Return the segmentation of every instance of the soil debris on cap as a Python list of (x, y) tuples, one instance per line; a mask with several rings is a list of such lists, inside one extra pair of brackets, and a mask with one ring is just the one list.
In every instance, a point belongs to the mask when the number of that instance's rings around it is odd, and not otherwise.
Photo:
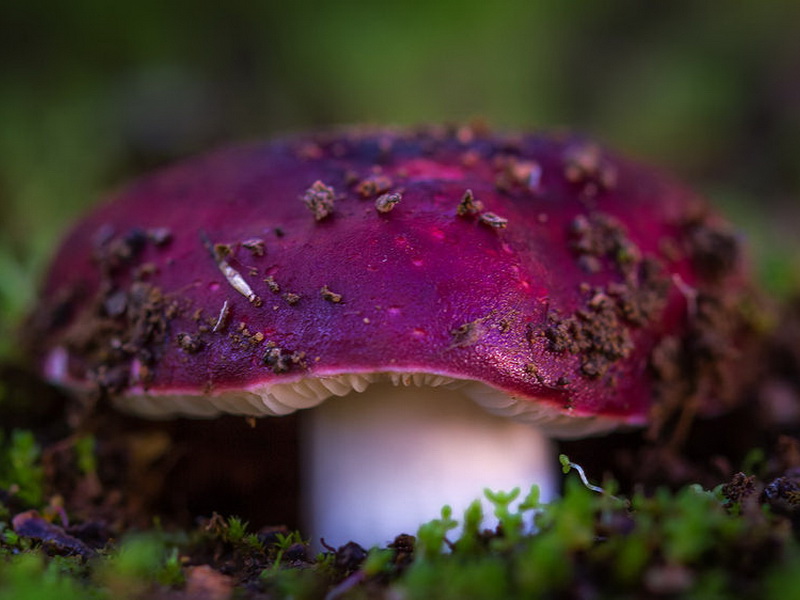
[(262, 356), (262, 363), (268, 367), (276, 374), (280, 374), (288, 372), (295, 367), (300, 366), (304, 366), (305, 360), (305, 353), (301, 352), (293, 351), (268, 343), (267, 348)]
[(334, 303), (342, 303), (343, 299), (342, 295), (334, 292), (330, 289), (328, 285), (324, 285), (320, 291), (322, 298), (329, 302)]
[(296, 305), (300, 301), (301, 297), (298, 293), (288, 292), (283, 294), (283, 297), (288, 304), (292, 305)]
[(280, 286), (274, 278), (274, 277), (270, 275), (263, 280), (271, 292), (276, 294), (281, 292)]
[(388, 192), (391, 188), (393, 184), (392, 179), (385, 175), (381, 174), (372, 174), (360, 181), (356, 186), (356, 191), (362, 198), (368, 198)]
[(173, 235), (170, 229), (165, 227), (158, 228), (154, 228), (148, 229), (146, 233), (149, 240), (154, 244), (159, 247), (167, 245), (172, 239)]
[(562, 319), (553, 318), (545, 333), (550, 343), (549, 349), (556, 353), (568, 353), (580, 356), (581, 373), (590, 378), (597, 378), (603, 376), (614, 362), (627, 357), (634, 350), (633, 342), (628, 328), (624, 326), (619, 317), (618, 311), (613, 300), (599, 290), (579, 309), (574, 314)]
[(199, 336), (190, 334), (185, 332), (182, 332), (177, 335), (176, 339), (178, 344), (182, 350), (190, 354), (196, 353), (202, 349), (204, 344), (202, 340)]
[(132, 228), (124, 235), (120, 236), (114, 235), (114, 229), (110, 226), (104, 226), (97, 231), (93, 240), (93, 248), (94, 260), (101, 270), (104, 276), (109, 277), (133, 263), (139, 254), (143, 251), (148, 238), (145, 232), (138, 228)]
[(612, 282), (606, 288), (606, 293), (615, 300), (621, 317), (628, 323), (634, 326), (642, 326), (657, 319), (666, 304), (671, 280), (665, 272), (664, 266), (656, 258), (648, 257), (641, 261), (633, 275), (626, 278), (625, 283)]
[[(138, 380), (145, 384), (152, 374), (151, 369), (158, 361), (171, 321), (181, 312), (175, 300), (166, 298), (160, 289), (146, 282), (134, 281), (125, 291), (100, 289), (94, 301), (94, 309), (81, 315), (64, 334), (62, 343), (69, 353), (83, 358), (86, 379), (94, 384), (103, 393), (117, 393), (130, 385), (132, 361), (138, 361)], [(113, 294), (125, 308), (120, 314), (112, 317), (106, 313), (107, 294)]]
[(494, 163), (495, 167), (501, 169), (495, 178), (495, 186), (498, 191), (506, 192), (510, 192), (517, 188), (530, 192), (539, 192), (541, 188), (542, 170), (541, 166), (538, 162), (526, 160), (522, 160), (512, 155), (501, 155), (495, 158)]
[(608, 259), (622, 272), (630, 271), (642, 257), (639, 249), (630, 239), (624, 226), (616, 217), (600, 212), (594, 212), (588, 215), (577, 215), (570, 225), (571, 247), (574, 253), (578, 255), (580, 264), (585, 271), (591, 273), (599, 272), (604, 267), (604, 259)]
[(383, 194), (376, 199), (375, 204), (376, 210), (380, 213), (387, 213), (393, 210), (396, 204), (398, 204), (401, 200), (403, 196), (399, 193), (392, 193), (390, 194)]
[(123, 290), (117, 290), (110, 293), (105, 299), (103, 303), (103, 308), (107, 316), (112, 317), (118, 317), (124, 314), (127, 308), (127, 293)]
[(330, 216), (333, 212), (336, 195), (334, 189), (321, 181), (317, 180), (307, 189), (302, 197), (303, 201), (314, 216), (316, 221), (320, 221)]
[[(584, 303), (572, 314), (564, 318), (552, 316), (545, 334), (550, 343), (549, 351), (579, 355), (581, 373), (590, 378), (602, 377), (615, 362), (627, 358), (634, 349), (632, 331), (657, 320), (667, 303), (670, 282), (660, 262), (656, 258), (648, 257), (643, 259), (634, 258), (630, 263), (627, 258), (622, 263), (623, 281), (611, 282), (604, 286), (591, 286), (583, 283), (580, 288), (585, 297)], [(639, 257), (639, 250), (627, 238), (616, 222), (603, 221), (605, 231), (614, 234), (607, 238), (593, 239), (594, 244), (584, 248), (589, 248), (593, 257), (602, 258), (610, 254), (616, 257), (622, 247), (633, 257)], [(585, 232), (583, 225), (579, 228)]]
[(487, 317), (478, 319), (465, 323), (450, 331), (453, 346), (458, 347), (467, 347), (475, 344), (483, 337), (486, 332), (486, 328), (483, 324)]
[(483, 209), (483, 203), (475, 198), (471, 189), (467, 189), (457, 207), (457, 215), (461, 217), (472, 216), (478, 215)]
[(741, 249), (739, 241), (734, 233), (727, 228), (713, 226), (704, 221), (689, 225), (689, 241), (690, 253), (693, 264), (704, 276), (717, 280), (734, 271), (739, 263), (741, 256)]
[(578, 142), (568, 147), (564, 153), (564, 176), (570, 182), (578, 184), (590, 184), (590, 190), (595, 192), (599, 189), (612, 189), (617, 183), (617, 170), (608, 160), (603, 157), (602, 151), (598, 145), (590, 142)]
[(495, 229), (503, 229), (507, 227), (508, 223), (507, 219), (496, 214), (492, 212), (485, 212), (480, 215), (479, 219), (480, 223)]
[(250, 251), (254, 255), (252, 256), (261, 257), (265, 255), (265, 243), (263, 239), (259, 238), (252, 238), (241, 242), (241, 243), (244, 248)]

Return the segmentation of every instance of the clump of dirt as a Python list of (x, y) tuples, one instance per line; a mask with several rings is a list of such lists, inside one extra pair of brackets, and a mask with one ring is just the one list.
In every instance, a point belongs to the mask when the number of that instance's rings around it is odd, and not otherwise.
[(641, 258), (641, 252), (636, 244), (631, 241), (627, 234), (627, 230), (617, 218), (601, 212), (596, 212), (586, 216), (581, 214), (573, 220), (570, 229), (572, 240), (572, 250), (578, 257), (579, 262), (585, 271), (591, 273), (597, 273), (605, 267), (610, 266), (623, 273), (630, 270)]
[[(620, 482), (622, 489), (631, 490), (637, 487), (653, 490), (660, 486), (677, 487), (694, 483), (710, 488), (732, 479), (743, 464), (761, 476), (762, 486), (776, 478), (787, 476), (795, 477), (794, 470), (800, 467), (800, 447), (796, 442), (800, 437), (800, 299), (791, 301), (770, 316), (778, 325), (747, 353), (749, 358), (744, 367), (754, 373), (745, 378), (751, 384), (737, 387), (725, 383), (726, 374), (715, 370), (714, 347), (708, 348), (707, 330), (719, 330), (720, 323), (707, 324), (708, 319), (719, 319), (722, 323), (741, 322), (740, 313), (734, 321), (715, 305), (703, 309), (706, 301), (701, 300), (694, 330), (686, 340), (669, 338), (657, 347), (651, 359), (661, 376), (658, 390), (662, 400), (657, 427), (646, 431), (618, 432), (603, 438), (561, 442), (561, 449), (574, 460), (595, 473), (607, 473)], [(718, 391), (727, 394), (727, 409), (701, 418), (695, 405), (678, 404), (677, 398), (692, 398), (700, 381), (719, 381)], [(720, 344), (719, 351), (745, 351)], [(707, 315), (714, 307), (718, 312)]]
[(683, 250), (695, 269), (707, 279), (696, 288), (690, 288), (678, 280), (677, 284), (687, 298), (687, 331), (681, 336), (667, 336), (652, 351), (650, 365), (656, 381), (651, 419), (650, 435), (654, 437), (671, 430), (676, 439), (685, 437), (696, 413), (720, 414), (731, 409), (742, 399), (742, 386), (754, 381), (763, 367), (764, 339), (765, 328), (774, 317), (774, 306), (753, 287), (742, 283), (723, 284), (723, 280), (729, 280), (740, 269), (741, 253), (739, 242), (724, 226), (713, 223), (708, 215), (700, 214), (689, 217), (682, 227)]
[(615, 302), (603, 290), (597, 290), (583, 307), (567, 318), (553, 320), (545, 333), (550, 343), (550, 350), (558, 353), (567, 352), (581, 356), (581, 374), (591, 378), (598, 378), (605, 374), (612, 363), (629, 356), (634, 347), (629, 331), (621, 322)]
[[(39, 338), (61, 324), (70, 323), (62, 342), (67, 354), (81, 357), (81, 378), (96, 385), (101, 394), (120, 392), (130, 384), (132, 362), (137, 361), (137, 379), (146, 384), (150, 377), (150, 370), (159, 358), (152, 349), (160, 347), (168, 332), (170, 321), (180, 314), (182, 308), (177, 300), (167, 296), (156, 286), (148, 282), (153, 266), (141, 262), (140, 255), (148, 243), (161, 248), (170, 242), (171, 233), (161, 230), (145, 231), (134, 229), (121, 236), (101, 230), (95, 238), (93, 258), (100, 276), (100, 284), (94, 298), (88, 299), (82, 289), (70, 289), (58, 297), (45, 300), (26, 325), (24, 338), (34, 347)], [(177, 344), (198, 351), (203, 346), (199, 340), (191, 336), (178, 338)], [(78, 318), (71, 320), (76, 307), (89, 303), (92, 309), (80, 313)], [(68, 363), (67, 370), (74, 367)]]
[(621, 279), (604, 286), (591, 286), (587, 283), (580, 286), (586, 300), (574, 313), (566, 316), (552, 315), (545, 333), (551, 352), (573, 354), (580, 357), (581, 375), (594, 379), (603, 377), (617, 361), (627, 358), (634, 351), (633, 332), (658, 318), (666, 304), (670, 284), (661, 261), (653, 256), (643, 257), (641, 250), (629, 237), (623, 224), (613, 216), (600, 212), (575, 217), (570, 227), (571, 247), (581, 267), (588, 273), (596, 273), (607, 270)]
[(316, 181), (307, 189), (302, 198), (307, 207), (314, 217), (316, 221), (320, 221), (329, 217), (332, 213), (334, 208), (336, 196), (335, 192), (332, 187), (328, 186), (321, 181)]

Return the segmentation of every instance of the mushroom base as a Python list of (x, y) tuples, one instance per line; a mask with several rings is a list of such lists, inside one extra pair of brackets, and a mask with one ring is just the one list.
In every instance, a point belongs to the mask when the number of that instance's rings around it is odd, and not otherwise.
[(484, 488), (507, 491), (520, 486), (525, 493), (532, 484), (539, 484), (543, 501), (554, 497), (557, 463), (551, 443), (540, 430), (530, 425), (489, 414), (458, 391), (441, 388), (396, 387), (384, 383), (371, 385), (365, 392), (330, 398), (318, 406), (301, 414), (302, 427), (303, 497), (304, 530), (336, 547), (352, 540), (364, 546), (385, 545), (402, 533), (415, 534), (420, 524), (440, 516), (442, 507), (449, 504), (457, 521), (472, 501), (479, 498), (483, 503), (486, 527), (496, 526), (490, 503), (483, 496)]

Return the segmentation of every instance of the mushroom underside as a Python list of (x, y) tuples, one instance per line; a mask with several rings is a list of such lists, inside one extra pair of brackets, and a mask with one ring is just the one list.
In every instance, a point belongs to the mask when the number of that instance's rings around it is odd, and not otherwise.
[(131, 386), (124, 395), (114, 397), (115, 406), (126, 412), (153, 419), (181, 416), (197, 418), (209, 418), (223, 414), (237, 414), (247, 416), (282, 416), (299, 410), (317, 407), (329, 398), (367, 392), (370, 387), (385, 383), (398, 387), (433, 388), (456, 391), (473, 401), (490, 414), (545, 428), (550, 436), (566, 439), (603, 434), (619, 427), (621, 420), (596, 414), (581, 414), (575, 411), (564, 411), (550, 403), (512, 395), (482, 382), (429, 372), (387, 372), (349, 373), (318, 377), (307, 377), (287, 382), (267, 384), (261, 383), (239, 389), (220, 390), (206, 394), (197, 391), (169, 390), (146, 390)]
[(252, 387), (248, 390), (218, 392), (214, 395), (131, 393), (115, 400), (122, 409), (152, 418), (178, 415), (204, 417), (227, 413), (259, 416), (285, 414), (300, 409), (314, 408), (301, 413), (302, 520), (314, 539), (324, 538), (328, 544), (340, 545), (352, 540), (366, 546), (387, 544), (399, 533), (415, 533), (419, 524), (438, 516), (443, 505), (450, 505), (456, 518), (475, 500), (481, 500), (488, 528), (492, 526), (492, 509), (482, 490), (529, 489), (532, 484), (539, 485), (542, 499), (552, 499), (556, 494), (556, 460), (548, 436), (575, 437), (606, 432), (619, 424), (606, 416), (571, 417), (546, 404), (514, 397), (480, 382), (427, 373), (391, 373), (347, 374)]

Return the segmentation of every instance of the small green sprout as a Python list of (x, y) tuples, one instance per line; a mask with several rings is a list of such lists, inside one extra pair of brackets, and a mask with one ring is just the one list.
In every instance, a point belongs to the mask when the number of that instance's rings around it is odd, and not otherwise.
[(293, 530), (287, 534), (277, 533), (275, 545), (279, 550), (287, 550), (292, 546), (296, 544), (304, 544), (306, 543), (299, 531)]
[(97, 469), (97, 462), (95, 454), (96, 441), (93, 435), (84, 435), (77, 438), (74, 443), (74, 447), (77, 459), (78, 468), (85, 475), (92, 475), (96, 473)]
[(386, 549), (372, 548), (368, 553), (361, 568), (367, 577), (372, 577), (389, 571), (394, 557), (394, 551)]
[(538, 485), (533, 484), (528, 493), (519, 505), (519, 511), (534, 511), (539, 509), (542, 507), (541, 500), (541, 491)]
[(330, 579), (334, 578), (337, 572), (336, 569), (336, 555), (332, 552), (318, 552), (313, 561), (315, 571), (322, 576)]
[(224, 523), (222, 527), (221, 536), (224, 541), (235, 545), (241, 545), (255, 551), (264, 551), (263, 544), (256, 534), (248, 533), (247, 530), (249, 523), (236, 516), (230, 516)]
[(173, 547), (168, 553), (163, 564), (157, 573), (157, 581), (163, 585), (173, 587), (179, 587), (185, 583), (185, 578), (179, 552), (177, 547)]
[(449, 505), (445, 505), (441, 511), (441, 518), (432, 520), (420, 526), (417, 533), (417, 541), (416, 548), (417, 556), (423, 560), (427, 558), (432, 559), (440, 555), (442, 548), (445, 544), (450, 545), (447, 539), (447, 534), (458, 526), (458, 522), (452, 518), (452, 509)]
[(12, 530), (8, 529), (2, 531), (2, 542), (7, 545), (16, 547), (20, 545), (21, 540), (18, 534)]
[(248, 533), (250, 534), (246, 534), (242, 540), (243, 545), (254, 551), (262, 551), (265, 549), (263, 544), (257, 535), (253, 533)]
[(236, 516), (232, 516), (228, 518), (226, 525), (227, 525), (224, 531), (224, 540), (231, 543), (236, 543), (241, 542), (245, 535), (249, 523)]
[(604, 489), (589, 482), (582, 467), (579, 465), (570, 461), (566, 455), (562, 454), (559, 457), (559, 461), (562, 466), (562, 472), (567, 475), (572, 470), (576, 471), (585, 487), (590, 490), (602, 494), (606, 493)]
[(484, 518), (483, 509), (480, 501), (475, 499), (467, 508), (464, 512), (462, 533), (460, 537), (455, 543), (455, 548), (459, 553), (467, 555), (479, 551), (481, 546), (480, 540), (481, 528)]
[(504, 537), (508, 542), (513, 544), (521, 538), (523, 531), (523, 515), (521, 511), (511, 511), (511, 504), (520, 496), (520, 488), (515, 488), (509, 492), (494, 492), (485, 488), (484, 493), (486, 497), (494, 506), (494, 515), (498, 520)]
[(766, 454), (762, 448), (753, 448), (746, 454), (742, 464), (741, 471), (746, 474), (752, 474), (761, 475), (766, 465)]
[(281, 569), (283, 556), (285, 552), (289, 550), (293, 545), (300, 544), (306, 544), (298, 530), (294, 530), (287, 534), (280, 533), (276, 534), (276, 540), (271, 549), (274, 553), (274, 558), (273, 563), (269, 568), (262, 570), (261, 577), (264, 578), (269, 577)]

